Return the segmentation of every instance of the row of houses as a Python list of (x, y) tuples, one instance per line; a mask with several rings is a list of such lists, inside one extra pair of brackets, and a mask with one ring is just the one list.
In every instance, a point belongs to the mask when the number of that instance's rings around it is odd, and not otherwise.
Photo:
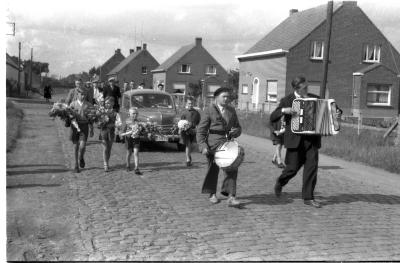
[(127, 82), (134, 81), (137, 85), (143, 83), (145, 88), (158, 88), (161, 84), (164, 91), (178, 95), (184, 96), (189, 86), (193, 84), (205, 89), (206, 97), (210, 100), (214, 91), (223, 85), (227, 86), (228, 73), (212, 55), (206, 50), (202, 44), (202, 38), (196, 37), (194, 43), (182, 47), (161, 64), (153, 57), (147, 48), (147, 44), (136, 47), (136, 50), (131, 49), (127, 57), (123, 56), (120, 49), (115, 50), (115, 54), (100, 67), (100, 80), (105, 81), (111, 77), (115, 78), (120, 84)]
[[(356, 1), (334, 2), (333, 9), (327, 89), (328, 96), (335, 99), (346, 115), (359, 117), (360, 115), (372, 117), (392, 117), (400, 113), (399, 104), (400, 57), (399, 53), (366, 14), (357, 5)], [(327, 23), (326, 17), (327, 11), (327, 4), (299, 12), (294, 9), (290, 10), (288, 17), (243, 54), (235, 57), (239, 60), (239, 95), (238, 108), (253, 111), (270, 111), (277, 107), (280, 99), (292, 91), (291, 80), (299, 74), (305, 75), (309, 82), (309, 92), (320, 95), (321, 81), (323, 77), (323, 57), (326, 46), (325, 39)]]
[[(327, 80), (327, 96), (335, 99), (346, 115), (380, 117), (391, 117), (399, 113), (399, 101), (400, 57), (399, 53), (366, 14), (357, 5), (356, 1), (334, 2), (333, 11), (329, 63), (329, 72)], [(300, 74), (306, 76), (309, 82), (309, 91), (317, 95), (321, 93), (321, 81), (323, 77), (323, 65), (327, 22), (326, 17), (327, 4), (299, 12), (296, 8), (289, 11), (289, 16), (243, 54), (236, 56), (239, 62), (238, 108), (242, 110), (257, 111), (271, 111), (276, 108), (281, 98), (291, 92), (291, 79)], [(161, 64), (148, 52), (146, 44), (131, 51), (125, 59), (118, 48), (112, 57), (102, 65), (100, 77), (102, 81), (113, 75), (120, 83), (132, 81), (144, 83), (147, 88), (154, 88), (161, 84), (168, 93), (184, 94), (191, 83), (204, 85), (206, 94), (209, 98), (216, 89), (227, 84), (228, 73), (203, 46), (201, 38), (196, 38), (194, 43), (182, 47)]]

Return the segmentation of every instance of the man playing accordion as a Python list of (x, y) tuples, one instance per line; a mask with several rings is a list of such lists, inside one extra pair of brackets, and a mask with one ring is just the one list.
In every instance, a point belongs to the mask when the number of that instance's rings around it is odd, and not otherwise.
[[(297, 98), (308, 98), (306, 97), (319, 98), (315, 95), (308, 93), (308, 84), (304, 76), (298, 76), (292, 80), (291, 84), (294, 90), (294, 92), (281, 99), (281, 100), (278, 106), (272, 113), (270, 117), (271, 122), (278, 121), (283, 115), (285, 119), (286, 127), (284, 134), (284, 145), (287, 149), (285, 159), (286, 166), (277, 180), (274, 189), (276, 196), (280, 197), (282, 191), (282, 187), (286, 185), (290, 179), (294, 177), (303, 165), (303, 176), (302, 197), (304, 200), (304, 204), (318, 208), (322, 205), (314, 199), (314, 191), (317, 181), (317, 177), (319, 148), (321, 147), (321, 135), (297, 134), (293, 133), (291, 127), (291, 117), (297, 113), (292, 108), (293, 101)], [(334, 117), (338, 118), (342, 111), (338, 109)]]
[[(223, 144), (229, 139), (239, 137), (241, 133), (241, 129), (235, 109), (228, 105), (230, 93), (230, 89), (224, 87), (217, 89), (214, 93), (215, 103), (212, 103), (205, 111), (198, 126), (196, 139), (202, 154), (207, 156), (208, 164), (208, 170), (202, 188), (202, 192), (210, 195), (209, 199), (211, 203), (218, 203), (219, 201), (216, 196), (219, 168), (214, 160), (214, 154), (218, 147)], [(240, 205), (240, 202), (236, 200), (236, 184), (238, 171), (237, 168), (232, 170), (223, 170), (225, 176), (221, 190), (222, 195), (228, 196), (227, 202), (229, 206), (236, 206)]]

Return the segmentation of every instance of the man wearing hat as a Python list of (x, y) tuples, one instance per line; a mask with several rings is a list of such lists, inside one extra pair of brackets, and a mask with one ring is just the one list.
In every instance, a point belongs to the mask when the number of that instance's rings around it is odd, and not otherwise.
[[(225, 87), (221, 87), (214, 92), (215, 101), (206, 109), (197, 129), (197, 135), (196, 137), (201, 153), (207, 157), (208, 163), (208, 168), (202, 189), (202, 193), (210, 194), (209, 201), (214, 204), (220, 202), (216, 196), (219, 168), (214, 161), (214, 155), (215, 151), (218, 147), (229, 139), (238, 137), (241, 133), (241, 129), (235, 109), (229, 105), (228, 105), (230, 97), (230, 89)], [(240, 202), (236, 200), (236, 185), (238, 170), (223, 171), (225, 176), (221, 190), (221, 194), (228, 197), (227, 202), (229, 206), (236, 206), (240, 205)]]
[(88, 110), (93, 106), (86, 100), (87, 94), (87, 90), (82, 87), (78, 87), (76, 90), (77, 94), (77, 99), (71, 102), (70, 106), (76, 113), (76, 120), (78, 124), (80, 131), (78, 132), (76, 128), (72, 124), (71, 126), (70, 139), (74, 145), (75, 168), (74, 169), (75, 172), (79, 173), (79, 167), (84, 169), (85, 165), (84, 157), (86, 144), (90, 128), (90, 137), (93, 137), (93, 126), (88, 116)]
[(110, 96), (114, 97), (114, 110), (118, 113), (120, 108), (119, 99), (122, 97), (119, 86), (116, 85), (114, 76), (108, 79), (108, 86), (107, 84), (103, 91), (103, 98)]

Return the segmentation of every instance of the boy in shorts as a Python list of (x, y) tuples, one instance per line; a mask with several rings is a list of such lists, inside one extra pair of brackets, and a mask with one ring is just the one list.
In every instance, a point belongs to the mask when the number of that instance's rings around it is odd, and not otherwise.
[(74, 170), (75, 174), (80, 172), (79, 167), (84, 169), (85, 165), (84, 157), (87, 139), (90, 129), (90, 137), (93, 137), (93, 126), (89, 119), (87, 114), (88, 110), (92, 106), (86, 99), (87, 93), (85, 89), (80, 86), (77, 90), (77, 99), (71, 102), (70, 106), (77, 114), (77, 121), (80, 131), (79, 133), (76, 128), (71, 124), (71, 129), (70, 138), (74, 146), (75, 167)]
[(140, 134), (140, 128), (137, 117), (138, 117), (138, 109), (132, 106), (129, 110), (129, 116), (126, 120), (122, 127), (122, 133), (132, 130), (134, 131), (134, 135), (130, 134), (125, 136), (125, 146), (127, 150), (126, 155), (126, 169), (129, 173), (130, 169), (130, 159), (133, 151), (134, 156), (134, 160), (135, 166), (134, 171), (136, 175), (142, 175), (139, 169), (139, 162)]

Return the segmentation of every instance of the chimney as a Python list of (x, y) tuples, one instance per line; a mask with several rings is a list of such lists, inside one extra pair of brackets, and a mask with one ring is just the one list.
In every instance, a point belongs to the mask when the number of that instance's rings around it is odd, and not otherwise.
[(115, 52), (115, 54), (121, 54), (121, 49), (116, 49)]
[(138, 45), (136, 48), (136, 51), (140, 51), (141, 49), (140, 45), (139, 47)]
[(298, 12), (298, 9), (290, 9), (289, 12), (289, 16), (290, 16)]
[(201, 46), (202, 44), (202, 38), (201, 37), (197, 37), (196, 36), (195, 41), (196, 46)]
[(145, 43), (143, 43), (143, 50), (146, 50), (147, 48), (147, 44)]
[(132, 54), (134, 51), (134, 49), (129, 49), (129, 54)]

